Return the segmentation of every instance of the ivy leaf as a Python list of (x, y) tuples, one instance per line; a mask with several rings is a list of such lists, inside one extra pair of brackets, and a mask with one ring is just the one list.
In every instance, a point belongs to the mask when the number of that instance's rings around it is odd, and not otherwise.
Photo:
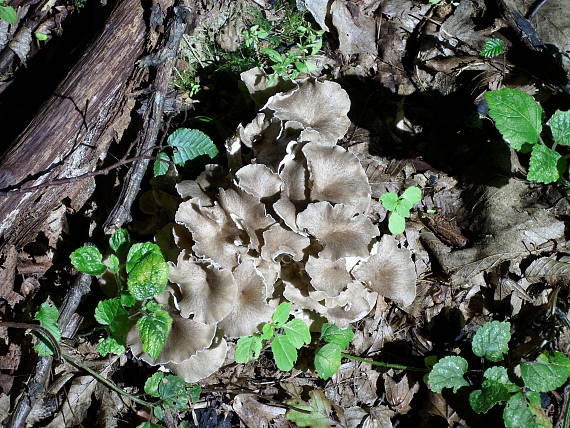
[[(164, 162), (160, 160), (156, 159), (153, 165), (153, 176), (155, 177), (164, 175), (168, 172), (170, 165), (168, 162)], [(165, 161), (170, 161), (170, 157), (166, 153), (162, 152), (157, 153), (157, 158), (167, 160)]]
[(98, 249), (94, 246), (84, 246), (71, 253), (70, 258), (72, 265), (78, 270), (90, 275), (101, 275), (108, 269), (102, 262), (102, 255)]
[(511, 337), (510, 330), (511, 324), (508, 322), (493, 321), (484, 323), (476, 332), (472, 341), (472, 349), (475, 355), (486, 358), (487, 360), (495, 362), (502, 360), (504, 355), (508, 353), (508, 343)]
[(10, 24), (15, 25), (17, 22), (17, 13), (15, 9), (13, 7), (9, 6), (0, 6), (0, 19), (4, 20)]
[(305, 344), (310, 344), (311, 340), (311, 336), (308, 325), (302, 320), (297, 318), (294, 318), (282, 326), (284, 333), (288, 340), (292, 343), (295, 348), (299, 349)]
[(115, 253), (120, 254), (125, 251), (130, 241), (129, 233), (126, 229), (120, 228), (115, 231), (109, 238), (109, 244), (111, 248)]
[(244, 364), (249, 362), (259, 357), (262, 346), (262, 338), (256, 335), (251, 336), (247, 336), (239, 338), (237, 342), (235, 353), (234, 357), (236, 362)]
[(486, 41), (482, 49), (479, 54), (483, 57), (486, 57), (490, 58), (495, 57), (501, 54), (505, 51), (505, 44), (503, 40), (495, 38)]
[(333, 376), (337, 372), (340, 367), (342, 355), (340, 346), (334, 343), (328, 343), (319, 349), (315, 354), (314, 363), (318, 375), (322, 380), (327, 380)]
[(487, 369), (484, 374), (485, 379), (493, 380), (502, 384), (506, 388), (509, 393), (518, 392), (521, 388), (517, 385), (511, 382), (509, 378), (507, 368), (499, 366), (494, 366)]
[(320, 339), (327, 343), (334, 344), (338, 345), (342, 350), (346, 349), (354, 337), (354, 333), (350, 325), (347, 329), (341, 329), (334, 324), (324, 323), (321, 329), (321, 334)]
[(195, 158), (201, 155), (207, 155), (212, 159), (219, 153), (217, 148), (209, 136), (199, 130), (186, 128), (179, 128), (170, 135), (167, 140), (167, 144), (175, 148), (173, 155), (173, 160), (176, 165), (183, 166), (186, 162)]
[(405, 230), (405, 218), (394, 212), (390, 214), (388, 225), (388, 228), (391, 233), (395, 235), (398, 234), (403, 233)]
[(422, 199), (422, 193), (421, 189), (415, 186), (411, 186), (407, 188), (406, 188), (404, 192), (402, 193), (401, 198), (407, 200), (413, 205), (420, 202)]
[(103, 357), (107, 356), (109, 354), (122, 355), (125, 351), (125, 346), (117, 341), (114, 337), (108, 337), (107, 338), (100, 340), (97, 346), (97, 350), (99, 354)]
[(132, 245), (128, 253), (127, 258), (126, 265), (126, 269), (127, 275), (134, 267), (138, 263), (148, 255), (151, 254), (157, 254), (162, 255), (161, 251), (159, 246), (153, 243), (149, 242), (139, 243)]
[(521, 364), (521, 373), (525, 386), (537, 392), (547, 392), (555, 389), (563, 385), (570, 376), (570, 360), (562, 353), (554, 351), (540, 354), (536, 362), (527, 362)]
[(386, 210), (390, 211), (394, 211), (399, 200), (399, 198), (397, 194), (393, 192), (388, 192), (381, 195), (379, 199), (382, 204)]
[(286, 418), (301, 427), (324, 428), (329, 428), (333, 425), (330, 417), (331, 409), (331, 404), (322, 391), (316, 390), (309, 391), (310, 398), (308, 403), (295, 399), (287, 401), (286, 403), (297, 408), (308, 411), (309, 413), (300, 412), (292, 409), (288, 410), (286, 414)]
[(143, 258), (140, 262), (136, 264), (129, 274), (127, 279), (128, 289), (131, 295), (138, 300), (143, 300), (159, 294), (165, 289), (168, 281), (169, 267), (161, 254), (152, 253)]
[(528, 172), (527, 176), (528, 180), (534, 181), (546, 184), (554, 182), (558, 180), (560, 176), (557, 165), (562, 155), (543, 144), (535, 144), (532, 148)]
[(570, 110), (564, 111), (557, 110), (552, 116), (548, 123), (550, 127), (554, 141), (561, 145), (570, 146)]
[(148, 353), (153, 359), (157, 358), (165, 344), (169, 333), (172, 322), (172, 319), (166, 311), (156, 311), (144, 315), (137, 321), (136, 326), (139, 330), (139, 334), (143, 345), (143, 351)]
[(275, 362), (279, 370), (284, 371), (288, 371), (292, 369), (297, 359), (297, 350), (288, 337), (284, 335), (280, 334), (276, 334), (271, 344), (271, 349), (274, 356)]
[(435, 392), (441, 392), (443, 388), (453, 388), (454, 394), (459, 388), (470, 385), (463, 377), (467, 370), (468, 364), (464, 358), (456, 356), (447, 356), (438, 361), (433, 367), (428, 377), (428, 384), (431, 390)]
[(130, 322), (128, 317), (128, 313), (122, 306), (119, 298), (115, 298), (111, 299), (103, 300), (98, 303), (95, 312), (95, 317), (96, 321), (103, 325), (108, 325), (113, 336), (121, 342), (123, 342), (126, 335), (130, 327)]
[[(57, 308), (48, 302), (41, 303), (41, 305), (39, 310), (35, 314), (34, 319), (39, 321), (41, 326), (50, 332), (58, 342), (61, 340), (61, 333), (57, 323), (59, 316), (59, 312)], [(41, 339), (34, 347), (39, 356), (44, 356), (53, 355), (54, 351), (51, 343), (47, 337), (40, 332)]]
[(506, 387), (502, 384), (494, 380), (487, 379), (482, 384), (482, 390), (477, 390), (470, 392), (469, 401), (473, 410), (477, 413), (485, 413), (489, 410), (496, 404), (506, 401), (511, 397)]
[(495, 122), (497, 128), (507, 142), (516, 150), (521, 150), (524, 143), (533, 144), (538, 142), (540, 134), (542, 130), (543, 111), (540, 105), (528, 94), (518, 90), (507, 88), (499, 90), (487, 92), (484, 96), (489, 106), (489, 115)]
[(541, 412), (541, 402), (539, 394), (535, 392), (531, 392), (523, 393), (519, 392), (511, 396), (503, 412), (503, 418), (506, 428), (551, 428), (552, 424), (547, 420), (545, 415)]
[(282, 326), (287, 321), (289, 317), (292, 304), (289, 302), (285, 302), (280, 304), (279, 304), (274, 313), (272, 317), (273, 322), (278, 328)]

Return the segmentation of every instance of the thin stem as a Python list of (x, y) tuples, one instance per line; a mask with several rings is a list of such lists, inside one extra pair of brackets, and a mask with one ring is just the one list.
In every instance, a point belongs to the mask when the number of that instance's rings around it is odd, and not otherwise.
[(410, 371), (421, 372), (427, 372), (430, 370), (426, 368), (419, 368), (396, 364), (379, 362), (371, 360), (366, 359), (342, 352), (343, 357), (357, 361), (363, 362), (378, 366), (390, 368)]

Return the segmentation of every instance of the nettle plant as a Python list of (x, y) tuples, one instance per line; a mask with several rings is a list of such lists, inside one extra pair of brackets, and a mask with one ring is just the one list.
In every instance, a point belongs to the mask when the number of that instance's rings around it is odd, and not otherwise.
[(563, 156), (556, 151), (557, 145), (570, 146), (570, 111), (562, 111), (558, 110), (553, 114), (548, 122), (553, 142), (549, 146), (542, 139), (544, 112), (541, 106), (527, 93), (515, 89), (505, 88), (500, 90), (487, 92), (485, 98), (489, 107), (489, 115), (494, 121), (497, 128), (509, 145), (515, 150), (522, 153), (530, 153), (530, 161), (527, 178), (529, 180), (547, 184), (559, 180), (566, 171), (567, 167), (567, 156)]
[(410, 217), (410, 211), (413, 206), (422, 200), (422, 193), (421, 189), (415, 186), (410, 186), (399, 196), (393, 192), (388, 192), (382, 195), (379, 199), (386, 210), (390, 212), (388, 225), (389, 231), (393, 234), (399, 234), (404, 232), (405, 228), (405, 219)]
[(88, 245), (75, 250), (70, 256), (72, 265), (77, 269), (87, 274), (99, 276), (108, 271), (114, 275), (116, 286), (115, 297), (100, 301), (95, 311), (95, 319), (107, 330), (108, 336), (100, 341), (96, 349), (103, 357), (109, 353), (120, 354), (125, 351), (125, 338), (135, 320), (144, 351), (154, 358), (159, 355), (166, 341), (172, 322), (171, 316), (153, 298), (164, 291), (168, 282), (169, 268), (158, 246), (150, 242), (130, 244), (128, 232), (124, 229), (119, 229), (108, 239), (112, 252), (104, 264), (102, 253), (94, 246)]
[[(539, 355), (536, 361), (520, 363), (521, 378), (515, 376), (510, 368), (498, 365), (487, 368), (484, 372), (480, 389), (472, 390), (469, 396), (470, 405), (476, 413), (486, 413), (497, 404), (504, 405), (503, 418), (506, 428), (524, 427), (529, 428), (538, 428), (553, 427), (541, 407), (541, 399), (540, 394), (554, 390), (563, 385), (570, 376), (570, 359), (560, 352), (550, 351)], [(474, 354), (491, 362), (501, 362), (509, 352), (510, 330), (511, 326), (509, 322), (490, 321), (479, 328), (472, 339), (472, 349)], [(440, 392), (445, 388), (452, 388), (454, 393), (459, 389), (472, 384), (463, 376), (470, 374), (467, 360), (459, 356), (448, 356), (439, 360), (433, 367), (428, 377), (428, 384), (434, 392)]]

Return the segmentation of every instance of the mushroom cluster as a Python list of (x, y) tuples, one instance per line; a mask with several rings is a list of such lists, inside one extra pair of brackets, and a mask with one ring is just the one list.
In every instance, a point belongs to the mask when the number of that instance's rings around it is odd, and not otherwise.
[(183, 200), (176, 213), (173, 234), (179, 253), (176, 263), (172, 263), (169, 290), (174, 322), (169, 342), (153, 364), (164, 364), (187, 381), (193, 382), (216, 371), (223, 363), (227, 347), (225, 339), (254, 334), (262, 323), (269, 321), (275, 307), (283, 298), (297, 305), (297, 309), (325, 319), (341, 327), (362, 319), (372, 310), (379, 294), (408, 306), (415, 297), (415, 268), (408, 250), (400, 247), (392, 236), (386, 235), (379, 239), (380, 231), (368, 215), (371, 203), (370, 186), (365, 171), (356, 156), (336, 144), (348, 129), (350, 100), (339, 84), (306, 79), (291, 90), (271, 96), (253, 122), (238, 130), (239, 142), (252, 150), (254, 161), (225, 174), (219, 166), (209, 166), (196, 180), (180, 182), (176, 187)]

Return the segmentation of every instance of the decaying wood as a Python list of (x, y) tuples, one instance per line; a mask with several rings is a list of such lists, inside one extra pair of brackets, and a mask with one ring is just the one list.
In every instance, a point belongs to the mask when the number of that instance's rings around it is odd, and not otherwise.
[[(54, 92), (53, 96), (45, 102), (34, 119), (10, 147), (0, 160), (0, 189), (6, 191), (10, 189), (35, 185), (62, 178), (75, 176), (95, 169), (97, 165), (105, 157), (112, 140), (119, 138), (128, 123), (134, 100), (130, 94), (140, 81), (143, 72), (134, 65), (143, 52), (146, 30), (141, 3), (137, 0), (119, 0), (101, 33), (87, 49), (85, 53)], [(64, 186), (43, 188), (31, 193), (0, 194), (0, 234), (3, 238), (2, 246), (12, 244), (19, 248), (34, 239), (49, 214), (60, 206), (63, 200), (68, 199), (70, 207), (75, 210), (79, 209), (90, 196), (94, 188), (94, 179), (90, 178), (80, 182), (72, 182)]]

